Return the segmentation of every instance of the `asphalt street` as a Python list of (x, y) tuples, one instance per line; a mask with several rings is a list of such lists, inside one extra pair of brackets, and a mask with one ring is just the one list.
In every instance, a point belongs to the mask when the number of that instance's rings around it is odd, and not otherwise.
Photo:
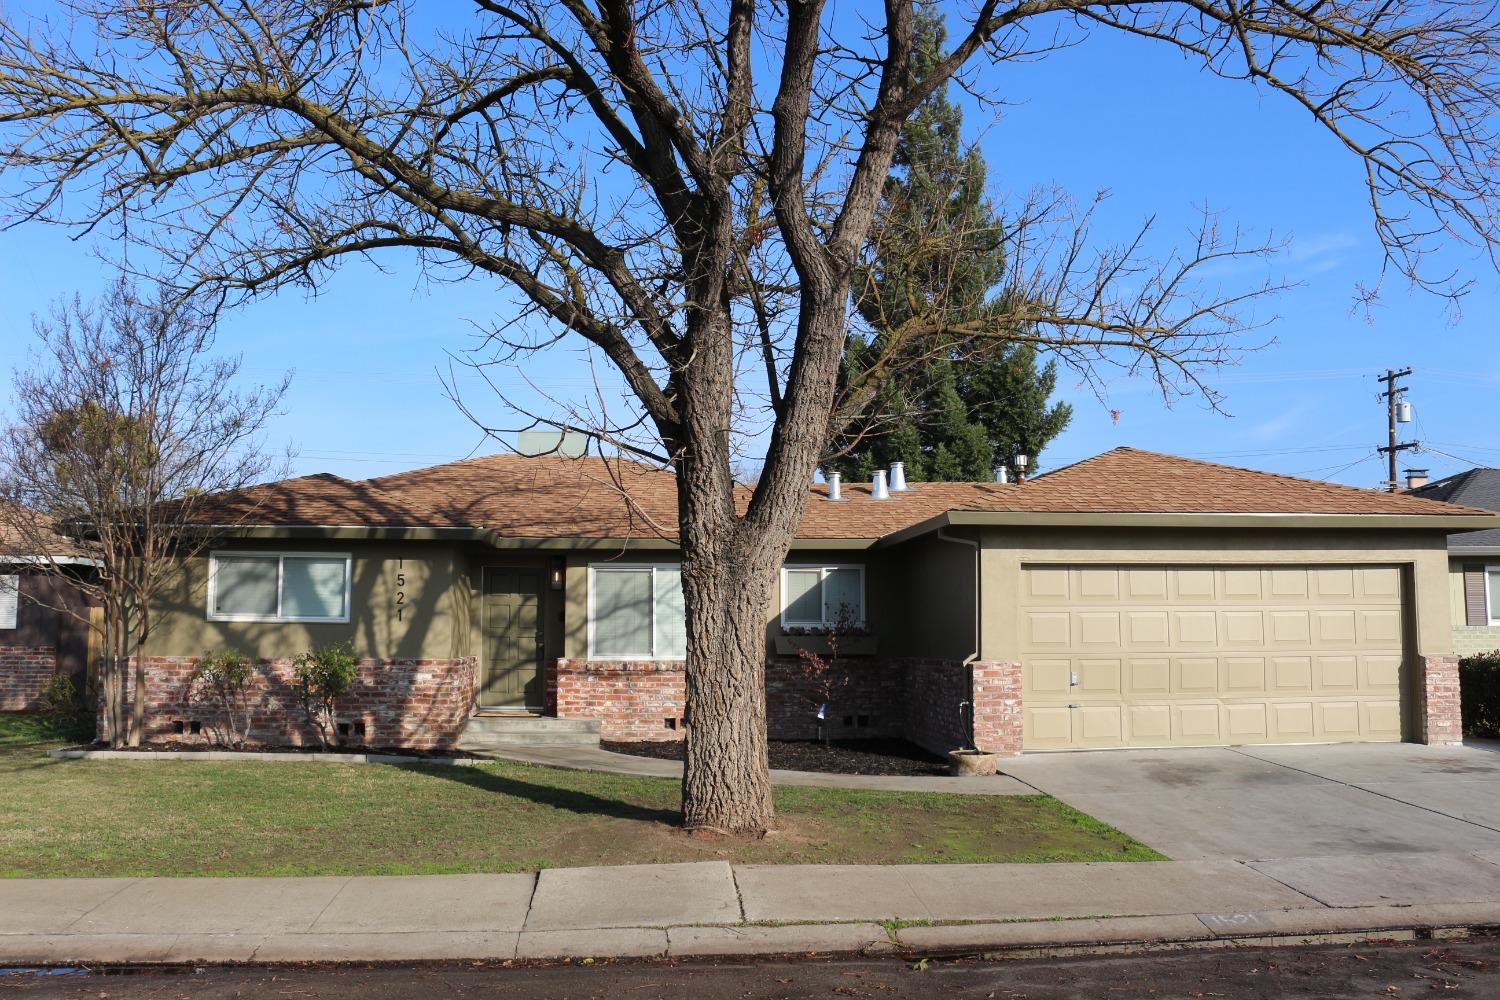
[(1175, 951), (1130, 955), (913, 962), (893, 960), (554, 964), (534, 966), (441, 963), (392, 966), (245, 966), (116, 973), (0, 974), (0, 999), (68, 998), (72, 1000), (222, 1000), (260, 997), (317, 1000), (393, 1000), (397, 998), (543, 1000), (734, 998), (741, 1000), (799, 1000), (803, 998), (984, 998), (988, 1000), (1055, 1000), (1086, 998), (1173, 1000), (1303, 998), (1442, 997), (1463, 1000), (1500, 996), (1500, 938), (1482, 938), (1457, 941)]

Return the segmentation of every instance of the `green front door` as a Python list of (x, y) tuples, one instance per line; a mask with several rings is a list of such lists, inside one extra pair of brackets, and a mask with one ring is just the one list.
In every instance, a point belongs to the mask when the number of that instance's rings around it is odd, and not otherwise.
[(481, 707), (541, 708), (543, 703), (542, 678), (542, 621), (540, 611), (541, 575), (539, 571), (487, 568), (484, 573), (482, 624), (484, 640), (484, 675), (479, 700)]

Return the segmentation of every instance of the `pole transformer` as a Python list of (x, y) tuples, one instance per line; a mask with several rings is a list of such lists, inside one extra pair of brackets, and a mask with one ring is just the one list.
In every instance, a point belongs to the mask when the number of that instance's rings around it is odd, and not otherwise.
[(1407, 421), (1399, 418), (1406, 386), (1399, 384), (1400, 380), (1413, 374), (1411, 368), (1389, 369), (1379, 379), (1386, 384), (1386, 390), (1378, 395), (1386, 401), (1388, 424), (1388, 443), (1376, 450), (1388, 457), (1388, 478), (1384, 484), (1388, 491), (1394, 493), (1400, 490), (1397, 467), (1399, 452), (1419, 448), (1420, 442), (1398, 442), (1398, 423)]

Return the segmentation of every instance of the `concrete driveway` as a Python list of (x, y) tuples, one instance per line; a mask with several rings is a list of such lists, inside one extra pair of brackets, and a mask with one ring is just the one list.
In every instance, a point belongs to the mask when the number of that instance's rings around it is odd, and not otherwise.
[[(1345, 745), (1106, 751), (1032, 754), (1003, 763), (1002, 770), (1130, 834), (1176, 860), (1217, 859), (1254, 860), (1387, 856), (1449, 854), (1500, 862), (1500, 753), (1468, 748), (1441, 749), (1412, 744), (1349, 744)], [(1500, 869), (1486, 863), (1478, 871), (1500, 875)]]

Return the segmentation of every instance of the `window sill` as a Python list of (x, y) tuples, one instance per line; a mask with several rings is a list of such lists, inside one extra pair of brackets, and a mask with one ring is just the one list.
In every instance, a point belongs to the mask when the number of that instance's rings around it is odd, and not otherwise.
[[(796, 655), (804, 651), (820, 655), (827, 655), (832, 653), (828, 637), (823, 635), (777, 635), (774, 639), (775, 651), (780, 655)], [(861, 636), (846, 636), (841, 639), (839, 652), (841, 656), (865, 656), (874, 655), (878, 648), (878, 637), (867, 635)]]

